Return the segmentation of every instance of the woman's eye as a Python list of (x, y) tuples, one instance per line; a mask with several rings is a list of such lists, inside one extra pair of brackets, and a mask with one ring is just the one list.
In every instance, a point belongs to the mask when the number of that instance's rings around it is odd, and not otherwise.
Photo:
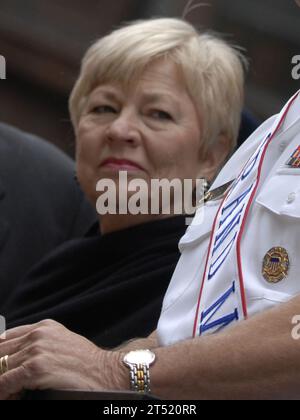
[(152, 111), (151, 116), (154, 118), (160, 120), (169, 120), (169, 121), (173, 120), (172, 116), (169, 113), (164, 111), (157, 110), (153, 112)]
[(92, 114), (93, 113), (101, 114), (110, 113), (114, 113), (114, 115), (117, 111), (111, 106), (107, 105), (103, 105), (99, 106), (96, 106), (91, 109)]

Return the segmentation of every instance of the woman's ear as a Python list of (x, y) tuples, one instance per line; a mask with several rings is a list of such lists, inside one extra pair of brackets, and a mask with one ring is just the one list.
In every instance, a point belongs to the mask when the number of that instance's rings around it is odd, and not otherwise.
[(229, 155), (231, 151), (231, 142), (229, 138), (224, 134), (220, 134), (217, 140), (214, 145), (207, 150), (204, 157), (201, 157), (201, 177), (206, 178), (209, 182), (213, 181), (222, 167)]

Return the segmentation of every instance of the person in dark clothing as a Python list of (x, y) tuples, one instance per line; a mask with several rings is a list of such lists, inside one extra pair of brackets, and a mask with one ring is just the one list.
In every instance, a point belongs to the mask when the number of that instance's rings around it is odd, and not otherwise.
[(66, 241), (84, 236), (97, 219), (96, 211), (88, 202), (74, 179), (74, 162), (56, 147), (41, 139), (0, 122), (0, 291), (0, 310), (16, 290), (25, 274), (47, 254)]
[(44, 319), (55, 319), (71, 330), (86, 337), (98, 345), (108, 348), (113, 348), (134, 337), (146, 336), (151, 333), (158, 320), (164, 295), (179, 257), (178, 243), (186, 228), (184, 217), (180, 216), (142, 224), (104, 235), (94, 234), (83, 240), (75, 240), (60, 247), (36, 267), (22, 283), (13, 304), (14, 310), (7, 318), (9, 327), (34, 323)]

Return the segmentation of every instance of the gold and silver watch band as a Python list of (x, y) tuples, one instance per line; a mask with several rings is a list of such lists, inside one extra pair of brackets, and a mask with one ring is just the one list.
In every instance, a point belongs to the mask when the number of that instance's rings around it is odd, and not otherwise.
[(150, 374), (149, 365), (137, 364), (139, 365), (132, 365), (130, 368), (131, 390), (135, 392), (144, 393), (149, 393), (151, 392), (150, 383)]
[(147, 349), (148, 350), (138, 350), (132, 351), (128, 353), (124, 356), (123, 362), (130, 370), (130, 383), (131, 391), (142, 393), (151, 393), (150, 380), (150, 366), (154, 363), (156, 356), (152, 351)]

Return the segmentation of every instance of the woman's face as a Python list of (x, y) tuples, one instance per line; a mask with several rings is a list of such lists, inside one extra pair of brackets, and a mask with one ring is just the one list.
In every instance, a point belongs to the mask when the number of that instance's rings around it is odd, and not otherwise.
[(96, 184), (103, 178), (114, 180), (118, 185), (119, 171), (128, 171), (128, 181), (136, 178), (145, 180), (150, 185), (151, 179), (194, 179), (201, 176), (201, 120), (191, 99), (188, 94), (175, 64), (162, 59), (149, 66), (142, 76), (128, 87), (113, 82), (98, 86), (90, 95), (80, 120), (77, 135), (77, 167), (78, 177), (83, 189), (91, 201), (95, 203), (99, 195), (96, 191)]

